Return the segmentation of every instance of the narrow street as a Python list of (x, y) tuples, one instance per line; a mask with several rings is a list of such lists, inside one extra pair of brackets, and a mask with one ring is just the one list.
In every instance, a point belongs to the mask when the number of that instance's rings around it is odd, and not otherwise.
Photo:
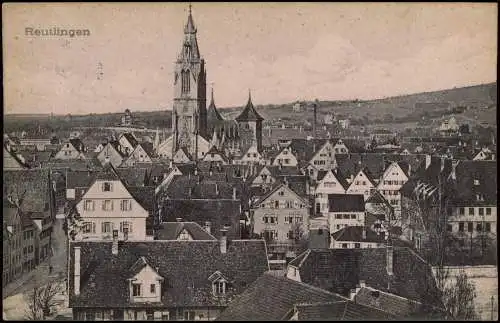
[[(54, 228), (52, 240), (52, 249), (53, 255), (39, 266), (16, 281), (9, 284), (3, 288), (3, 317), (12, 320), (21, 320), (25, 318), (27, 306), (24, 296), (31, 292), (35, 287), (45, 285), (50, 282), (60, 282), (65, 288), (66, 270), (66, 237), (63, 230), (64, 219), (57, 219), (54, 224)], [(49, 273), (49, 266), (53, 266), (52, 273)], [(56, 298), (63, 298), (63, 293)]]

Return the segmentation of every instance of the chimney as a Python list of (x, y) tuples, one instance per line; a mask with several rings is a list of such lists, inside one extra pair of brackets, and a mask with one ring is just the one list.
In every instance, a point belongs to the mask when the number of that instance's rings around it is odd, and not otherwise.
[(112, 249), (112, 253), (113, 255), (117, 255), (118, 253), (118, 230), (113, 230), (113, 234)]
[(431, 160), (431, 155), (427, 154), (425, 156), (425, 169), (428, 169), (429, 165), (430, 167), (431, 162), (432, 158)]
[(206, 232), (209, 232), (207, 233), (211, 234), (211, 223), (210, 221), (206, 221), (205, 224), (204, 228)]
[(386, 250), (386, 259), (387, 273), (390, 277), (391, 276), (394, 274), (393, 271), (393, 246), (388, 244)]
[(215, 193), (217, 197), (219, 194), (219, 190), (217, 182), (215, 185)]
[(366, 283), (365, 280), (360, 280), (359, 284), (360, 288), (365, 288), (366, 287)]
[(351, 289), (350, 292), (349, 297), (351, 301), (354, 301), (355, 299), (356, 293), (357, 295), (356, 289)]
[(443, 172), (445, 165), (445, 159), (446, 158), (442, 157), (440, 159), (440, 172)]
[(180, 222), (178, 223), (182, 222), (182, 218), (181, 217), (177, 217), (176, 220), (176, 222)]
[[(173, 161), (172, 158), (169, 162), (169, 169), (173, 168)], [(173, 159), (173, 156), (172, 157)]]
[(456, 180), (456, 168), (459, 163), (459, 160), (454, 160), (452, 162), (452, 166), (451, 173), (450, 175), (453, 180)]
[(198, 170), (196, 166), (194, 170), (194, 175), (198, 175)]
[(79, 295), (80, 293), (80, 268), (81, 248), (79, 247), (74, 247), (74, 253), (75, 251), (74, 258), (74, 295)]
[(219, 231), (221, 231), (220, 244), (220, 250), (222, 254), (225, 254), (227, 251), (227, 232), (228, 230), (226, 226), (225, 226)]
[(362, 239), (363, 241), (366, 240), (366, 227), (363, 226), (362, 229)]
[(237, 200), (236, 195), (236, 190), (237, 192), (236, 187), (233, 187), (233, 197), (232, 195), (233, 199), (233, 200)]
[(412, 164), (408, 163), (408, 175), (410, 178), (411, 174), (411, 165)]

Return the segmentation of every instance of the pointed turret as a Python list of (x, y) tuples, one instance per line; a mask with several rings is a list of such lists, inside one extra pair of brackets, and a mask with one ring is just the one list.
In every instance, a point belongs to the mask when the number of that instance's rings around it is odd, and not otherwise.
[(218, 111), (214, 102), (214, 94), (213, 89), (212, 87), (211, 94), (211, 99), (209, 107), (207, 113), (207, 119), (209, 123), (210, 124), (212, 124), (214, 122), (225, 120), (223, 118)]
[(192, 34), (197, 32), (197, 30), (194, 23), (192, 15), (192, 6), (193, 5), (189, 4), (189, 11), (188, 20), (185, 27), (184, 32), (186, 34)]
[(251, 97), (251, 92), (249, 89), (249, 96), (248, 101), (245, 108), (237, 118), (236, 116), (236, 121), (240, 122), (243, 121), (261, 121), (265, 119), (256, 111), (254, 106), (253, 105)]

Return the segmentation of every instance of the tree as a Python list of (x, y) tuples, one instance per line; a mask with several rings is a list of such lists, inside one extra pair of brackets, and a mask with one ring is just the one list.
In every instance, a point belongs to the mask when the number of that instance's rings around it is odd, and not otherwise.
[(77, 207), (71, 207), (68, 212), (64, 222), (63, 227), (64, 231), (68, 237), (68, 239), (75, 240), (76, 235), (81, 231), (83, 224), (82, 218), (81, 217), (76, 208)]
[(448, 319), (457, 320), (471, 320), (478, 319), (475, 309), (474, 300), (477, 297), (474, 284), (470, 282), (467, 275), (463, 269), (461, 269), (458, 275), (455, 277), (455, 281), (443, 287), (443, 301)]
[(63, 291), (62, 285), (55, 281), (47, 284), (43, 286), (35, 286), (32, 292), (27, 295), (27, 300), (28, 308), (26, 312), (26, 320), (44, 320), (50, 315), (57, 304), (57, 300), (55, 298), (57, 294)]

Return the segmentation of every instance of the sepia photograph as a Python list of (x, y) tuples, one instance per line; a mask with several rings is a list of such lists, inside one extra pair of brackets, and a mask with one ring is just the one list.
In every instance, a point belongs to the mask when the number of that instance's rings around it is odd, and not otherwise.
[(2, 319), (9, 321), (51, 320), (70, 321), (135, 320), (172, 321), (362, 321), (498, 321), (497, 212), (497, 89), (498, 3), (463, 2), (91, 2), (13, 3), (2, 3), (3, 125), (3, 232)]

